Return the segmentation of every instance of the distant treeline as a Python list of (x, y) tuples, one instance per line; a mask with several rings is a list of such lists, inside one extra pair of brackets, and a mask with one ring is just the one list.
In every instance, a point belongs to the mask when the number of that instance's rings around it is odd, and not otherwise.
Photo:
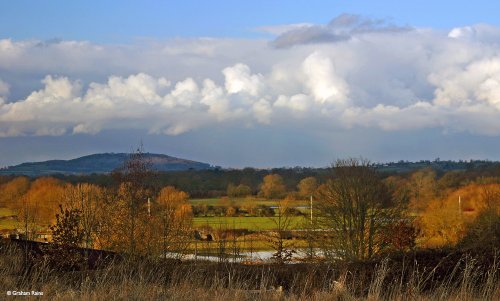
[[(258, 193), (263, 177), (269, 174), (277, 174), (282, 177), (287, 191), (294, 191), (301, 180), (307, 177), (315, 177), (321, 183), (330, 176), (334, 176), (331, 168), (313, 168), (295, 167), (291, 168), (257, 169), (253, 168), (235, 169), (227, 169), (217, 168), (209, 170), (193, 170), (162, 172), (158, 172), (155, 178), (155, 185), (162, 187), (170, 185), (188, 193), (193, 198), (218, 197), (226, 195), (229, 184), (237, 185), (241, 184), (250, 187), (252, 195)], [(438, 179), (447, 174), (453, 175), (454, 179), (467, 182), (483, 177), (500, 177), (500, 162), (496, 162), (481, 160), (461, 161), (442, 161), (438, 159), (432, 161), (425, 160), (417, 162), (400, 161), (396, 162), (374, 164), (384, 178), (396, 175), (402, 178), (409, 177), (412, 172), (423, 169), (433, 169)], [(73, 184), (84, 183), (94, 184), (104, 187), (111, 187), (119, 185), (111, 174), (71, 175), (56, 174), (54, 177)], [(0, 184), (7, 182), (14, 176), (0, 176)]]
[(403, 173), (425, 168), (431, 168), (438, 172), (454, 171), (478, 169), (486, 169), (497, 168), (500, 166), (500, 162), (485, 160), (461, 160), (457, 161), (447, 160), (441, 160), (438, 158), (432, 161), (428, 160), (422, 160), (415, 162), (401, 160), (397, 162), (381, 163), (375, 164), (380, 172), (397, 173)]

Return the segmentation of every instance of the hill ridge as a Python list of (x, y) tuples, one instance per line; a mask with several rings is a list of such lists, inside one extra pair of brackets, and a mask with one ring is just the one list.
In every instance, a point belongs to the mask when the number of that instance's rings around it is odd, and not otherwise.
[[(59, 174), (70, 174), (77, 175), (82, 174), (105, 173), (109, 173), (122, 166), (129, 157), (131, 153), (110, 153), (106, 152), (87, 155), (67, 160), (54, 159), (50, 160), (33, 162), (26, 162), (16, 165), (6, 167), (0, 170), (0, 175), (20, 175), (35, 176)], [(155, 170), (162, 171), (171, 171), (195, 169), (196, 170), (209, 169), (213, 168), (210, 164), (171, 156), (164, 154), (144, 153), (145, 157), (150, 160)]]

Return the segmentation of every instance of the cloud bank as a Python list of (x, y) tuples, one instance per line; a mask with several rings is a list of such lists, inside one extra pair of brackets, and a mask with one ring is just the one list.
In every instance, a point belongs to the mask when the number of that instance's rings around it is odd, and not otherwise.
[(140, 40), (131, 45), (102, 45), (78, 41), (26, 41), (0, 40), (0, 137), (78, 134), (95, 134), (107, 129), (146, 129), (150, 134), (176, 135), (217, 126), (236, 128), (251, 128), (255, 126), (320, 129), (325, 132), (354, 128), (376, 128), (386, 131), (400, 131), (432, 128), (447, 132), (466, 132), (478, 135), (500, 135), (500, 28), (482, 24), (445, 31), (394, 26), (379, 20), (371, 20), (343, 14), (325, 25), (306, 24), (267, 30), (279, 33), (273, 41), (237, 39), (179, 39), (166, 41)]

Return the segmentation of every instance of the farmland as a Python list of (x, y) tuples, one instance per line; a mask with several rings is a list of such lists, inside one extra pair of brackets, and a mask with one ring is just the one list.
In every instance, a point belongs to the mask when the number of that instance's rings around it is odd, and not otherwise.
[[(193, 217), (193, 226), (196, 228), (208, 226), (214, 229), (247, 229), (251, 231), (268, 230), (276, 228), (276, 217), (262, 217), (244, 216), (240, 217), (214, 216), (209, 216), (205, 217)], [(13, 229), (18, 227), (18, 222), (16, 219), (4, 218), (16, 214), (11, 210), (7, 208), (0, 208), (0, 229)], [(301, 224), (306, 221), (303, 217), (297, 216), (295, 217), (291, 217), (291, 229), (300, 228)]]
[(12, 229), (16, 228), (18, 223), (16, 219), (10, 218), (8, 218), (16, 214), (10, 209), (8, 208), (0, 208), (0, 230), (5, 229)]
[[(214, 198), (193, 198), (188, 201), (193, 205), (204, 204), (208, 206), (227, 206), (227, 204), (238, 206), (243, 206), (251, 204), (257, 206), (261, 205), (268, 206), (277, 206), (281, 200), (270, 200), (263, 198), (248, 196), (250, 197), (230, 198), (226, 197)], [(288, 202), (288, 206), (293, 207), (300, 207), (307, 206), (310, 204), (306, 201), (302, 200), (292, 200)]]
[[(196, 227), (209, 226), (214, 229), (247, 229), (252, 231), (267, 230), (276, 229), (277, 217), (195, 217), (193, 220), (193, 225)], [(290, 218), (290, 229), (299, 229), (306, 220), (304, 217), (296, 216)]]

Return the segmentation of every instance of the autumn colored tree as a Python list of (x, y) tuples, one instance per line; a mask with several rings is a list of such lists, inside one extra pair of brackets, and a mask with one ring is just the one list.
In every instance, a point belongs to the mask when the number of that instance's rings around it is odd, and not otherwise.
[(133, 153), (129, 157), (125, 162), (122, 168), (118, 170), (114, 173), (114, 177), (120, 184), (117, 195), (118, 199), (115, 205), (116, 209), (115, 212), (121, 213), (116, 219), (117, 230), (122, 233), (122, 237), (127, 239), (127, 252), (131, 255), (137, 255), (144, 245), (139, 241), (148, 238), (145, 234), (146, 229), (151, 226), (143, 224), (147, 221), (147, 208), (146, 204), (151, 201), (154, 196), (156, 174), (152, 167), (152, 163), (140, 147)]
[(30, 186), (30, 180), (26, 177), (16, 177), (10, 181), (1, 185), (0, 188), (0, 207), (15, 208), (17, 203), (20, 202), (21, 197), (28, 191)]
[(407, 179), (399, 176), (389, 176), (383, 180), (383, 182), (387, 188), (395, 203), (399, 204), (406, 207), (409, 203), (412, 196), (412, 191), (409, 184)]
[(379, 240), (381, 245), (387, 250), (391, 252), (406, 252), (411, 250), (415, 248), (416, 244), (416, 240), (418, 236), (418, 230), (410, 221), (402, 219), (389, 224), (383, 227)]
[(459, 188), (466, 180), (466, 176), (464, 171), (450, 171), (446, 173), (438, 180), (437, 185), (440, 191), (445, 192), (445, 193), (450, 191), (451, 190), (455, 190)]
[(283, 197), (286, 191), (286, 189), (283, 180), (281, 176), (277, 174), (271, 174), (265, 176), (261, 185), (260, 191), (259, 195), (269, 199), (275, 199)]
[(312, 196), (315, 192), (318, 187), (318, 185), (317, 181), (315, 177), (308, 177), (303, 179), (302, 179), (297, 186), (299, 193), (299, 194), (302, 198), (306, 198)]
[(251, 189), (250, 187), (246, 185), (240, 184), (237, 186), (233, 185), (235, 184), (230, 183), (228, 186), (227, 191), (227, 195), (230, 197), (245, 197), (251, 195)]
[(437, 188), (436, 175), (435, 171), (429, 168), (416, 171), (411, 176), (409, 183), (409, 188), (411, 193), (410, 204), (410, 208), (411, 208), (419, 212), (423, 211), (432, 200), (436, 198), (437, 194)]
[(63, 200), (63, 204), (65, 207), (79, 212), (79, 221), (82, 228), (84, 247), (89, 248), (93, 248), (98, 238), (98, 234), (100, 218), (107, 218), (99, 215), (101, 207), (105, 205), (104, 198), (104, 190), (98, 186), (84, 183), (85, 184), (69, 185), (65, 188)]
[(458, 243), (466, 233), (467, 225), (473, 222), (481, 212), (487, 209), (498, 212), (500, 204), (500, 184), (480, 184), (472, 183), (450, 193), (442, 199), (438, 199), (430, 202), (425, 210), (419, 218), (419, 224), (422, 230), (422, 239), (425, 246), (435, 246), (454, 245)]
[(179, 190), (172, 186), (167, 186), (162, 189), (156, 199), (157, 204), (154, 214), (157, 218), (161, 235), (158, 240), (161, 241), (161, 249), (163, 254), (166, 252), (173, 252), (182, 253), (186, 248), (188, 246), (191, 234), (192, 215), (192, 206), (188, 203), (189, 195), (186, 193)]
[(36, 179), (31, 185), (29, 189), (25, 195), (21, 198), (21, 201), (16, 203), (14, 207), (18, 214), (18, 217), (22, 227), (28, 239), (34, 239), (37, 231), (42, 228), (48, 228), (55, 220), (55, 214), (64, 194), (65, 184), (58, 180), (50, 177), (44, 177)]
[(238, 211), (238, 207), (234, 206), (230, 206), (226, 208), (226, 216), (231, 217), (233, 217), (237, 215)]
[(245, 199), (245, 200), (241, 207), (242, 207), (242, 209), (246, 211), (249, 215), (253, 216), (257, 214), (257, 204), (254, 197), (248, 196)]

